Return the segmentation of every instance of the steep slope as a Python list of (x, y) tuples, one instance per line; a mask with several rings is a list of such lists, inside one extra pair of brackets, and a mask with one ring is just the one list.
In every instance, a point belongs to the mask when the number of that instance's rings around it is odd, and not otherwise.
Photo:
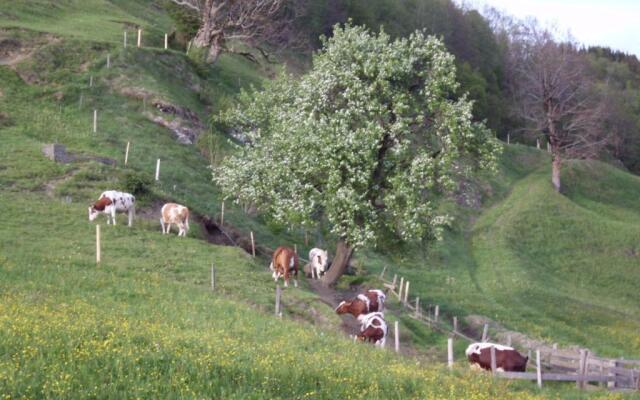
[(406, 248), (403, 258), (382, 258), (372, 253), (367, 254), (372, 271), (379, 271), (383, 265), (398, 265), (390, 271), (411, 280), (412, 295), (420, 296), (424, 304), (439, 304), (447, 318), (472, 314), (484, 315), (513, 330), (520, 331), (535, 339), (588, 347), (601, 354), (611, 356), (640, 357), (640, 347), (637, 334), (640, 325), (638, 315), (640, 300), (637, 285), (640, 279), (638, 242), (640, 238), (640, 208), (637, 202), (640, 191), (640, 178), (601, 162), (575, 161), (567, 163), (563, 173), (564, 194), (554, 192), (549, 182), (550, 168), (546, 152), (515, 145), (506, 146), (501, 162), (502, 168), (496, 177), (476, 182), (476, 189), (484, 193), (483, 208), (476, 209), (448, 204), (449, 209), (457, 218), (457, 222), (444, 241), (424, 248)]
[[(141, 23), (151, 46), (158, 44), (169, 22), (153, 2), (103, 1), (27, 1), (16, 4), (0, 0), (0, 37), (18, 41), (25, 50), (24, 58), (0, 69), (0, 199), (4, 217), (0, 229), (0, 395), (12, 397), (89, 397), (360, 398), (525, 398), (538, 396), (529, 383), (494, 382), (486, 377), (468, 374), (464, 361), (452, 374), (425, 363), (354, 345), (339, 332), (340, 319), (315, 294), (304, 288), (284, 291), (285, 319), (272, 318), (274, 288), (263, 259), (253, 260), (239, 249), (209, 245), (195, 228), (185, 240), (159, 235), (156, 204), (169, 199), (188, 204), (198, 214), (218, 217), (222, 197), (210, 181), (209, 157), (201, 155), (209, 138), (223, 142), (226, 138), (205, 133), (200, 148), (178, 143), (172, 132), (151, 121), (149, 115), (175, 119), (152, 104), (157, 101), (190, 109), (205, 125), (209, 114), (223, 106), (242, 87), (264, 80), (263, 73), (241, 59), (224, 57), (211, 69), (193, 62), (181, 52), (121, 47), (122, 30)], [(425, 251), (412, 249), (408, 257), (395, 248), (386, 255), (362, 253), (357, 262), (371, 272), (389, 261), (412, 277), (413, 287), (458, 316), (478, 311), (494, 317), (495, 310), (504, 310), (504, 323), (529, 329), (512, 316), (519, 313), (486, 282), (492, 272), (485, 272), (481, 242), (484, 212), (447, 205), (460, 219), (445, 241)], [(86, 207), (102, 189), (140, 188), (140, 217), (133, 228), (103, 226), (103, 263), (94, 265), (94, 227), (86, 219)], [(488, 205), (508, 201), (530, 172), (543, 167), (546, 155), (520, 146), (507, 148), (500, 177), (478, 185)], [(301, 232), (283, 232), (227, 203), (225, 220), (243, 233), (254, 231), (260, 245), (295, 244), (305, 252)], [(40, 151), (44, 143), (65, 143), (68, 151), (84, 157), (108, 157), (117, 161), (114, 168), (90, 160), (61, 165), (45, 158)], [(446, 338), (402, 320), (403, 338), (421, 346), (435, 346), (433, 360), (443, 358)], [(603, 191), (600, 198), (588, 197), (588, 186), (574, 189), (575, 202), (595, 211), (610, 194)], [(209, 291), (210, 262), (216, 265), (217, 283), (215, 294)], [(613, 213), (625, 220), (630, 201), (623, 201)], [(152, 182), (156, 159), (162, 158), (160, 182)], [(92, 110), (98, 110), (98, 133), (92, 133)], [(127, 141), (132, 142), (128, 166), (122, 166)], [(542, 396), (565, 394), (552, 386)], [(456, 285), (443, 286), (447, 276), (456, 276)], [(475, 230), (466, 223), (480, 214)], [(588, 169), (580, 180), (592, 179)], [(485, 286), (492, 289), (478, 292), (472, 289)]]

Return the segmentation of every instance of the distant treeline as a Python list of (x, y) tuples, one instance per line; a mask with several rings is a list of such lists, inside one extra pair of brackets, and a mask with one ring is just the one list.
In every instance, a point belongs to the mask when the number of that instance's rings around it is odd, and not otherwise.
[[(296, 3), (299, 12), (299, 5), (304, 4), (303, 14), (297, 20), (299, 35), (304, 38), (308, 54), (321, 47), (320, 35), (330, 36), (334, 25), (352, 20), (355, 25), (364, 25), (375, 31), (382, 29), (394, 37), (403, 37), (418, 29), (442, 38), (450, 52), (456, 56), (456, 63), (460, 87), (458, 95), (466, 92), (474, 102), (474, 118), (483, 121), (503, 140), (509, 134), (512, 139), (536, 143), (531, 135), (525, 135), (521, 129), (525, 124), (514, 108), (509, 76), (509, 61), (514, 42), (519, 40), (515, 31), (519, 22), (494, 10), (484, 10), (482, 14), (475, 10), (464, 8), (449, 0), (305, 0), (307, 3)], [(640, 173), (640, 63), (636, 56), (606, 47), (584, 47), (576, 50), (588, 66), (590, 77), (594, 82), (594, 95), (607, 105), (603, 118), (605, 129), (609, 131), (610, 137), (601, 157), (618, 160), (633, 173)], [(176, 36), (186, 38), (194, 35), (198, 25), (198, 19), (184, 10), (171, 6), (170, 11), (176, 21), (177, 29)]]
[[(423, 29), (442, 38), (448, 48), (456, 57), (459, 80), (461, 84), (460, 93), (467, 92), (475, 102), (474, 115), (477, 120), (483, 120), (503, 139), (509, 134), (516, 139), (524, 122), (511, 109), (513, 102), (509, 96), (507, 62), (510, 41), (509, 30), (515, 23), (509, 16), (502, 15), (494, 10), (481, 14), (477, 11), (463, 8), (448, 0), (309, 0), (309, 13), (300, 22), (300, 26), (315, 47), (320, 46), (319, 35), (330, 35), (332, 26), (350, 19), (356, 24), (365, 25), (374, 30), (383, 29), (394, 37), (406, 36), (417, 29)], [(640, 62), (636, 56), (606, 47), (595, 46), (579, 49), (596, 83), (597, 96), (606, 99), (608, 106), (604, 118), (605, 129), (610, 130), (611, 136), (602, 158), (616, 158), (633, 173), (640, 173)], [(523, 136), (521, 140), (532, 140), (530, 136)]]

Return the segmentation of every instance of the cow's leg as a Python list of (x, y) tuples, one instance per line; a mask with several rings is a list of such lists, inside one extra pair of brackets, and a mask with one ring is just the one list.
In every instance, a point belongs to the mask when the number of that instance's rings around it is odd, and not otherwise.
[(111, 216), (114, 227), (116, 224), (116, 212), (115, 207), (113, 207), (111, 212)]
[(297, 281), (298, 276), (298, 272), (297, 267), (294, 271), (294, 287), (298, 288), (298, 279)]

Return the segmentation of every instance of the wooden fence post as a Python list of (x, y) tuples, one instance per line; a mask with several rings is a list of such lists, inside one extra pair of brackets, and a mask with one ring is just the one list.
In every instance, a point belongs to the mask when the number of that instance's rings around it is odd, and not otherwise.
[(255, 259), (255, 244), (253, 231), (251, 231), (250, 233), (251, 245), (252, 251), (252, 255)]
[(125, 153), (124, 165), (126, 166), (128, 162), (128, 158), (130, 147), (130, 143), (128, 140)]
[(536, 140), (536, 146), (539, 151), (540, 149), (540, 141), (538, 137)]
[(507, 337), (507, 346), (510, 347), (512, 346), (512, 338), (510, 334), (508, 334)]
[(164, 49), (167, 50), (168, 48), (168, 34), (165, 33), (164, 38)]
[(508, 134), (507, 137), (507, 144), (510, 144), (510, 134)]
[(484, 324), (482, 338), (481, 342), (486, 342), (488, 339), (488, 324)]
[(454, 316), (453, 319), (453, 332), (457, 332), (458, 330), (458, 323), (457, 316)]
[(276, 290), (275, 309), (275, 315), (279, 317), (283, 316), (282, 315), (280, 308), (281, 308), (281, 288), (278, 283), (277, 287), (276, 285)]
[(452, 369), (453, 365), (454, 358), (453, 357), (453, 338), (449, 337), (447, 341), (447, 349), (448, 357), (447, 355), (448, 367), (450, 369)]
[(405, 278), (401, 277), (399, 286), (398, 295), (398, 299), (401, 303), (402, 299), (402, 293), (404, 285), (404, 279)]
[(90, 79), (89, 86), (90, 88), (93, 87), (93, 77), (91, 74)]
[(435, 305), (434, 314), (434, 321), (437, 323), (439, 319), (439, 305)]
[(294, 244), (294, 254), (298, 255), (297, 248), (297, 244)]
[(547, 152), (550, 153), (551, 153), (551, 149), (550, 144), (547, 140)]
[(126, 48), (127, 48), (127, 31), (122, 32), (124, 33), (123, 38), (123, 47)]
[(224, 218), (225, 204), (224, 199), (221, 204), (221, 212), (220, 225), (223, 226), (224, 224)]
[(536, 360), (537, 380), (537, 384), (539, 388), (542, 388), (542, 369), (541, 367), (540, 352), (538, 348), (536, 351)]
[(388, 266), (384, 266), (382, 271), (380, 275), (380, 279), (382, 280), (384, 279), (384, 275), (386, 271), (387, 267)]
[(496, 359), (495, 346), (491, 346), (490, 348), (491, 364), (490, 363), (492, 374), (495, 374), (497, 368), (496, 367)]
[(143, 29), (138, 29), (137, 36), (137, 47), (140, 48), (141, 46), (142, 30)]
[(407, 280), (405, 285), (404, 296), (404, 303), (407, 304), (408, 302), (409, 286), (410, 282)]
[(106, 68), (109, 69), (110, 67), (110, 54), (107, 54)]
[(580, 349), (580, 357), (578, 374), (581, 379), (580, 380), (576, 382), (576, 387), (579, 389), (584, 389), (586, 383), (584, 380), (584, 378), (586, 374), (587, 365), (588, 351), (584, 350), (585, 349)]
[(419, 297), (416, 297), (415, 302), (415, 317), (418, 318), (419, 318), (419, 310), (420, 308)]
[(155, 180), (158, 181), (159, 181), (160, 165), (160, 159), (158, 158), (157, 160), (155, 176)]
[(215, 291), (215, 269), (214, 264), (212, 261), (211, 268), (211, 290), (214, 291)]
[(101, 259), (101, 253), (100, 234), (100, 226), (98, 223), (96, 226), (96, 263), (100, 265)]
[(394, 289), (397, 282), (397, 274), (394, 274), (394, 278), (393, 279), (392, 284), (394, 287)]
[(399, 325), (398, 321), (395, 321), (394, 324), (394, 332), (395, 348), (395, 352), (398, 353), (399, 353), (400, 348), (399, 333)]
[(98, 110), (94, 109), (93, 116), (93, 133), (97, 133), (97, 111)]

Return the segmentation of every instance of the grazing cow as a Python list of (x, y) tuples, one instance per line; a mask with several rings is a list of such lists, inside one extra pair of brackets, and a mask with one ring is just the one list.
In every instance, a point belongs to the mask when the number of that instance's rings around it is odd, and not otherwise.
[(166, 203), (162, 208), (160, 221), (163, 233), (169, 234), (170, 230), (171, 224), (177, 224), (179, 231), (177, 236), (186, 236), (189, 229), (189, 210), (187, 207), (174, 203)]
[(328, 263), (328, 255), (327, 251), (317, 248), (312, 248), (309, 253), (309, 260), (311, 268), (311, 277), (314, 278), (314, 272), (315, 274), (315, 278), (318, 279), (326, 272)]
[(131, 227), (134, 215), (135, 215), (135, 197), (128, 193), (120, 192), (111, 190), (103, 192), (96, 203), (89, 207), (89, 220), (92, 221), (97, 218), (98, 214), (103, 213), (107, 215), (107, 223), (110, 224), (112, 222), (116, 226), (116, 212), (128, 213), (128, 226)]
[(272, 261), (269, 267), (273, 274), (273, 279), (277, 282), (279, 277), (282, 276), (285, 282), (284, 286), (288, 288), (289, 275), (293, 270), (294, 278), (294, 287), (298, 286), (297, 278), (298, 274), (298, 256), (291, 248), (280, 246), (275, 251), (272, 257)]
[(365, 315), (374, 312), (382, 313), (384, 310), (384, 304), (386, 296), (381, 290), (375, 289), (371, 289), (351, 300), (341, 302), (336, 309), (336, 314), (350, 314), (359, 319)]
[(491, 370), (491, 347), (495, 348), (496, 369), (499, 371), (518, 372), (525, 372), (528, 358), (523, 356), (514, 348), (492, 343), (483, 342), (470, 344), (465, 352), (470, 363), (475, 364), (486, 370)]
[(372, 342), (379, 347), (384, 347), (388, 329), (382, 313), (378, 312), (374, 312), (363, 315), (360, 319), (361, 323), (361, 331), (357, 338), (358, 340)]

